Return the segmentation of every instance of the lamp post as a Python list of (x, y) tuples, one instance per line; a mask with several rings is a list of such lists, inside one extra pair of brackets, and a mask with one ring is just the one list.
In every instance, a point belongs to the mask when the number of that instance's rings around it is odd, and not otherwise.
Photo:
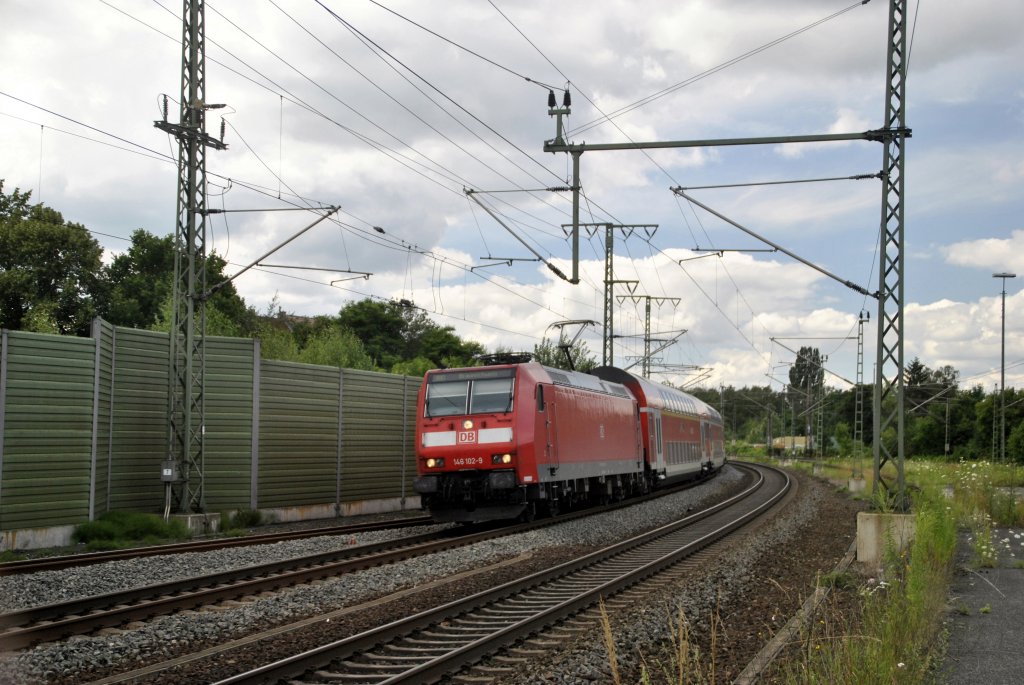
[(1005, 310), (1006, 288), (1006, 279), (1016, 277), (1015, 273), (1002, 272), (993, 274), (993, 278), (998, 278), (1002, 279), (1002, 288), (1001, 327), (1001, 374), (1000, 387), (1001, 409), (1000, 436), (1000, 461), (1005, 463), (1005, 348)]

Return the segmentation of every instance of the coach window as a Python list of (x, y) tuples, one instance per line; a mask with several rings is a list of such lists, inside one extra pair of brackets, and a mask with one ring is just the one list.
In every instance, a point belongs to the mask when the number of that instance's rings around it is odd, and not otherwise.
[(469, 413), (473, 414), (488, 413), (505, 413), (512, 410), (513, 388), (513, 377), (472, 381)]
[(426, 403), (426, 416), (431, 417), (447, 416), (466, 413), (468, 382), (464, 380), (458, 381), (440, 382), (428, 381)]

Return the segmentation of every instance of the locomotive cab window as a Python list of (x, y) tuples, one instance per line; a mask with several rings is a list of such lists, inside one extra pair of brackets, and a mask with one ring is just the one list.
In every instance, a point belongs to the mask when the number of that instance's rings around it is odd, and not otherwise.
[(490, 413), (505, 413), (512, 410), (514, 379), (514, 372), (511, 368), (491, 371), (457, 372), (435, 375), (428, 378), (425, 407), (425, 414), (429, 417)]
[(468, 383), (464, 381), (455, 381), (453, 382), (430, 382), (427, 389), (426, 406), (426, 415), (434, 417), (462, 414), (466, 413)]
[(474, 414), (483, 413), (505, 413), (511, 411), (512, 405), (512, 398), (513, 378), (503, 378), (501, 379), (479, 380), (472, 382), (472, 390), (470, 402), (470, 413)]

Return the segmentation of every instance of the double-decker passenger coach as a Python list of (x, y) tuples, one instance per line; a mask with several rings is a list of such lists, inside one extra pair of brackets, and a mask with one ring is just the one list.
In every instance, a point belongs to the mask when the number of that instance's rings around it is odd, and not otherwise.
[(716, 471), (725, 463), (724, 426), (720, 412), (694, 396), (673, 387), (661, 385), (614, 367), (599, 367), (591, 372), (598, 377), (624, 385), (637, 400), (640, 406), (643, 441), (646, 461), (649, 469), (658, 480), (683, 480)]

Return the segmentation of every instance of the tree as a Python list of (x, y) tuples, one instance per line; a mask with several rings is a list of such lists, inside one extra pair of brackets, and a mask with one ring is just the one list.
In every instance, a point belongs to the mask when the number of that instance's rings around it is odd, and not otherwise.
[(418, 357), (414, 359), (398, 362), (391, 368), (390, 373), (399, 375), (422, 377), (429, 371), (437, 367), (431, 360), (423, 357)]
[[(105, 316), (112, 324), (129, 327), (169, 331), (172, 311), (175, 248), (173, 235), (158, 237), (141, 228), (132, 233), (130, 249), (114, 258), (109, 269), (110, 291), (110, 303)], [(258, 317), (239, 294), (231, 282), (215, 290), (207, 301), (207, 335), (249, 336), (258, 333)], [(215, 252), (206, 257), (206, 287), (208, 291), (229, 277), (223, 273), (228, 263)]]
[(485, 350), (483, 346), (478, 343), (470, 341), (464, 341), (454, 333), (454, 328), (449, 326), (441, 327), (435, 324), (425, 328), (418, 339), (410, 339), (408, 344), (407, 359), (426, 358), (440, 367), (451, 368), (469, 366), (475, 356), (482, 354)]
[(0, 180), (0, 327), (66, 334), (88, 335), (92, 319), (104, 312), (108, 290), (102, 260), (102, 248), (83, 225), (66, 222), (60, 213), (41, 204), (29, 206), (30, 192), (21, 193), (17, 188), (11, 195), (5, 195)]
[(572, 369), (583, 372), (589, 372), (599, 365), (596, 358), (590, 351), (585, 341), (578, 341), (569, 348), (569, 353), (572, 360), (571, 367), (563, 349), (550, 340), (545, 338), (542, 342), (534, 346), (533, 355), (534, 360), (546, 366), (568, 370)]
[(379, 301), (366, 299), (346, 305), (339, 313), (336, 321), (342, 328), (352, 331), (362, 342), (366, 351), (379, 367), (387, 369), (393, 368), (397, 363), (422, 357), (428, 359), (438, 367), (464, 366), (469, 364), (473, 357), (484, 352), (483, 346), (475, 342), (463, 340), (455, 334), (452, 326), (443, 327), (432, 321), (425, 312), (406, 301)]
[(133, 232), (129, 249), (114, 258), (109, 268), (111, 287), (110, 303), (106, 318), (115, 325), (144, 329), (148, 329), (158, 322), (164, 314), (163, 310), (165, 303), (171, 296), (174, 265), (174, 253), (173, 236), (157, 237), (140, 228)]
[(320, 331), (308, 339), (306, 344), (299, 353), (299, 362), (353, 369), (374, 370), (373, 361), (367, 353), (359, 339), (351, 332), (333, 326)]
[(1016, 424), (1007, 437), (1006, 448), (1006, 455), (1008, 460), (1012, 462), (1024, 464), (1024, 422)]
[(945, 396), (951, 396), (958, 386), (959, 371), (948, 365), (933, 370), (922, 363), (916, 356), (904, 369), (905, 399), (907, 409), (925, 415), (928, 411), (928, 403)]
[(337, 318), (337, 323), (342, 327), (352, 332), (362, 343), (367, 354), (382, 368), (390, 368), (405, 357), (405, 336), (407, 327), (406, 308), (396, 301), (382, 302), (365, 299), (344, 305)]
[(796, 433), (805, 435), (809, 434), (812, 419), (809, 410), (821, 394), (824, 379), (823, 360), (819, 350), (811, 347), (801, 347), (789, 372), (791, 402), (797, 414), (802, 419), (803, 428)]

